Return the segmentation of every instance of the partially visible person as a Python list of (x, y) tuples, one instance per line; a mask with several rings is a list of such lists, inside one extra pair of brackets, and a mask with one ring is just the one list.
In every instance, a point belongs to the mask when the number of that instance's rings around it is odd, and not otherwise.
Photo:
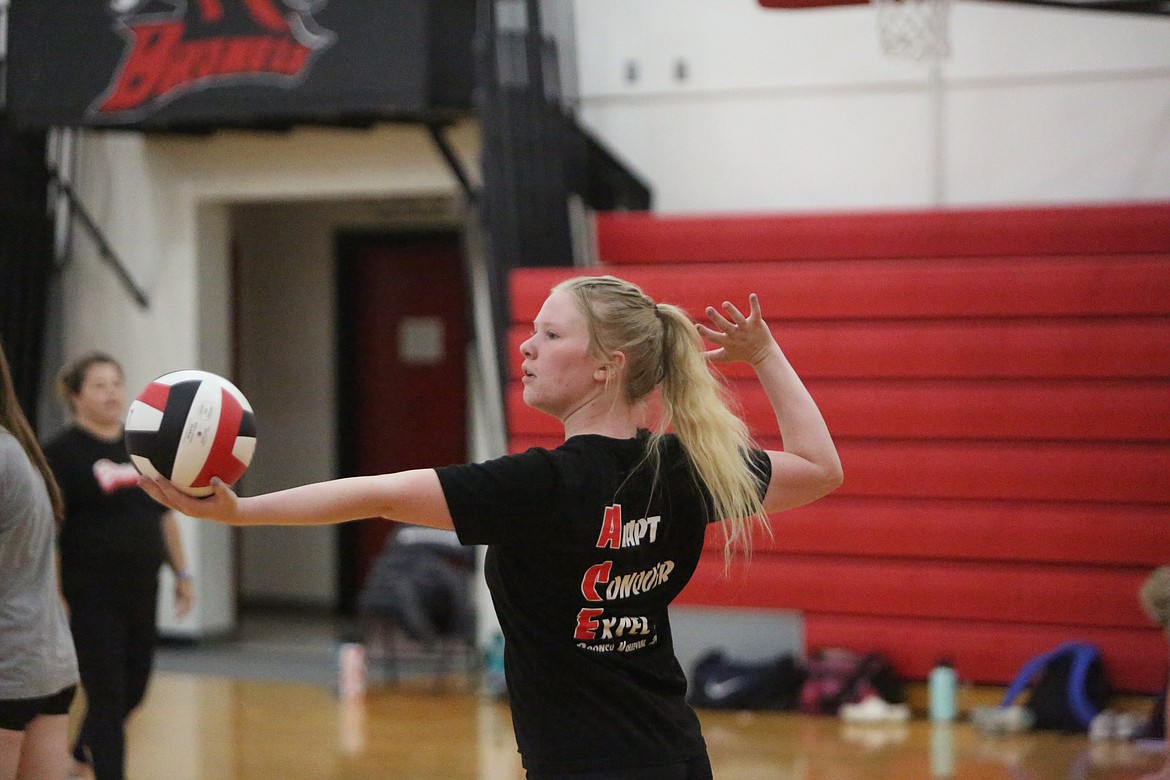
[(5, 353), (0, 348), (0, 780), (64, 780), (68, 773), (69, 710), (78, 683), (78, 665), (60, 593), (55, 548), (56, 530), (63, 508), (60, 494), (49, 467), (17, 399)]
[(144, 698), (151, 673), (157, 637), (156, 620), (159, 569), (165, 558), (174, 571), (176, 616), (181, 619), (192, 608), (193, 590), (174, 515), (150, 499), (137, 485), (137, 472), (126, 451), (123, 429), (125, 397), (122, 367), (106, 353), (91, 353), (65, 367), (59, 377), (59, 389), (73, 417), (73, 424), (46, 444), (45, 454), (64, 496), (64, 518), (60, 535), (62, 589), (68, 605), (87, 709), (73, 749), (76, 775), (92, 771), (96, 780), (121, 780), (124, 776), (126, 719)]
[[(1154, 570), (1145, 581), (1140, 592), (1141, 603), (1148, 616), (1161, 628), (1170, 643), (1170, 565), (1165, 565)], [(1170, 780), (1170, 676), (1168, 676), (1167, 687), (1161, 694), (1162, 711), (1155, 714), (1154, 723), (1161, 717), (1161, 728), (1156, 730), (1156, 737), (1165, 740), (1166, 759), (1160, 771), (1147, 776), (1142, 780)]]

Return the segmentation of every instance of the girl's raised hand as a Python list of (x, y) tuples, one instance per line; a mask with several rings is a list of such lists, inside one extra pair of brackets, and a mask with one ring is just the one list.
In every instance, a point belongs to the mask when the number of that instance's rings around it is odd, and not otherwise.
[(750, 313), (746, 317), (728, 300), (722, 304), (722, 313), (709, 305), (705, 311), (715, 328), (696, 322), (697, 331), (709, 342), (716, 345), (716, 349), (706, 351), (706, 358), (713, 362), (746, 362), (754, 365), (760, 362), (778, 346), (762, 315), (758, 296), (753, 292), (749, 297)]

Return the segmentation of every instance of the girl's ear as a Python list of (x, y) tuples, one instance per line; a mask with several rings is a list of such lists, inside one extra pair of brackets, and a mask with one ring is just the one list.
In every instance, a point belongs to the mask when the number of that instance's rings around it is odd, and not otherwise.
[(618, 351), (611, 354), (609, 363), (600, 365), (595, 369), (594, 378), (596, 381), (603, 382), (617, 378), (624, 370), (626, 362), (626, 357), (623, 352)]

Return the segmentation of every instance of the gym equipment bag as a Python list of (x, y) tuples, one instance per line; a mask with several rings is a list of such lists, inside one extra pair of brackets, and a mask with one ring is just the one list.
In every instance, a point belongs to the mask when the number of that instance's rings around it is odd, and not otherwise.
[(786, 710), (794, 707), (804, 680), (804, 672), (796, 658), (788, 653), (769, 660), (754, 662), (733, 661), (719, 651), (712, 651), (701, 658), (696, 664), (690, 678), (689, 701), (693, 706), (724, 709), (765, 710)]
[(810, 656), (807, 662), (807, 676), (800, 695), (800, 711), (811, 714), (836, 714), (842, 704), (856, 703), (870, 696), (878, 696), (887, 703), (896, 704), (905, 702), (903, 684), (888, 658), (877, 652), (864, 654), (841, 648), (830, 648), (817, 651)]
[(1024, 705), (1034, 715), (1034, 728), (1073, 732), (1086, 732), (1093, 718), (1106, 706), (1110, 692), (1100, 651), (1097, 646), (1082, 642), (1064, 642), (1051, 650), (1034, 657), (1024, 664), (1003, 698), (1001, 707), (1009, 707), (1024, 690), (1030, 687), (1030, 693)]

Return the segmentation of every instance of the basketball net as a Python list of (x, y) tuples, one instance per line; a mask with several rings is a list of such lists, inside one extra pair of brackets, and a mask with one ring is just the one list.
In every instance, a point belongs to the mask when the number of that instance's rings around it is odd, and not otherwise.
[(872, 5), (876, 7), (879, 38), (883, 53), (891, 57), (938, 63), (947, 58), (950, 52), (948, 24), (950, 0), (871, 0)]

